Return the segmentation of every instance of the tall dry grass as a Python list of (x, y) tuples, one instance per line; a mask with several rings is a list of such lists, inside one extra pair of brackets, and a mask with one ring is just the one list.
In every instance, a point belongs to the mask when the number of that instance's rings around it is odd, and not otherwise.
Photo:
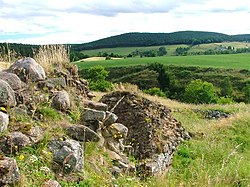
[(5, 46), (1, 46), (0, 49), (0, 70), (7, 69), (11, 64), (13, 62), (17, 59), (17, 52), (16, 54), (15, 50), (11, 50), (8, 45), (8, 43), (6, 43), (6, 48)]
[(69, 48), (63, 45), (44, 45), (39, 48), (37, 52), (34, 52), (34, 58), (36, 61), (38, 63), (44, 68), (45, 72), (50, 73), (54, 71), (54, 68), (59, 69), (61, 69), (66, 66), (69, 65), (70, 60), (69, 59)]

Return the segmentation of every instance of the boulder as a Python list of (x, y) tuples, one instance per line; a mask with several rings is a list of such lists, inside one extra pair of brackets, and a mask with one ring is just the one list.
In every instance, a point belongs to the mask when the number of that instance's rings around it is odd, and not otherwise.
[(2, 80), (0, 80), (0, 106), (5, 106), (12, 107), (16, 105), (16, 103), (14, 91), (9, 85), (6, 81)]
[(108, 130), (110, 135), (115, 138), (117, 139), (121, 139), (123, 138), (125, 139), (127, 137), (128, 129), (127, 127), (120, 123), (115, 123), (111, 125), (106, 129)]
[(60, 139), (49, 142), (48, 146), (49, 150), (53, 153), (53, 160), (54, 160), (56, 164), (54, 169), (59, 172), (63, 171), (63, 172), (67, 173), (74, 172), (81, 172), (83, 168), (83, 151), (79, 142), (71, 139), (60, 138)]
[(13, 90), (18, 90), (22, 88), (22, 82), (19, 77), (15, 74), (7, 72), (0, 72), (0, 79), (6, 81), (10, 86)]
[(0, 111), (0, 133), (6, 130), (7, 130), (7, 129), (9, 122), (9, 115)]
[(106, 115), (107, 114), (103, 111), (95, 110), (96, 109), (83, 108), (81, 112), (81, 122), (83, 122), (83, 123), (87, 121), (93, 121), (97, 120), (102, 121), (105, 119)]
[(87, 127), (83, 125), (69, 125), (65, 127), (65, 129), (68, 135), (69, 136), (74, 139), (78, 141), (85, 141), (85, 142), (89, 141), (96, 142), (100, 141), (101, 137), (94, 131)]
[(86, 100), (82, 101), (82, 102), (84, 106), (84, 107), (94, 109), (96, 110), (107, 111), (108, 106), (106, 104), (98, 102), (87, 100)]
[(70, 101), (69, 94), (64, 90), (62, 91), (57, 92), (53, 98), (52, 103), (52, 107), (58, 110), (65, 111), (70, 108)]
[(24, 147), (30, 145), (31, 145), (31, 143), (29, 137), (24, 134), (20, 132), (13, 132), (5, 136), (0, 138), (0, 150), (5, 153), (8, 154), (12, 154), (18, 152)]
[(17, 184), (20, 180), (19, 170), (15, 159), (7, 157), (1, 157), (0, 160), (0, 186), (13, 186), (17, 185)]
[(37, 63), (33, 58), (27, 57), (29, 58), (24, 58), (16, 61), (15, 63), (11, 65), (7, 71), (15, 74), (23, 81), (25, 82), (30, 81), (35, 82), (43, 80), (45, 80), (46, 77), (45, 72), (42, 66)]
[(38, 126), (32, 126), (25, 134), (28, 136), (32, 144), (35, 144), (39, 142), (43, 139), (44, 135), (44, 133), (40, 127)]

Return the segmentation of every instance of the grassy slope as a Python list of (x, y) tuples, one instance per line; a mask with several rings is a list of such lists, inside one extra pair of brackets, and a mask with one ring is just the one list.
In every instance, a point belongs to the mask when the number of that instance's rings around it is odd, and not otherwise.
[(105, 67), (115, 67), (124, 66), (143, 65), (156, 62), (165, 64), (166, 65), (189, 66), (211, 67), (218, 68), (225, 68), (230, 69), (228, 68), (237, 69), (250, 69), (250, 64), (249, 62), (250, 58), (250, 54), (230, 54), (226, 55), (210, 55), (188, 56), (175, 56), (159, 57), (137, 58), (131, 58), (115, 60), (98, 61), (92, 62), (83, 62), (77, 63), (80, 69), (83, 68), (88, 68), (97, 65), (101, 65)]

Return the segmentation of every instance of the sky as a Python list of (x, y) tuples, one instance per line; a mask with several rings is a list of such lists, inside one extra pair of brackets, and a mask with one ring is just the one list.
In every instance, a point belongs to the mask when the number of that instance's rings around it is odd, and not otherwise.
[(195, 31), (207, 31), (218, 32), (226, 34), (250, 34), (250, 5), (249, 0), (32, 0), (0, 0), (0, 42), (32, 44), (63, 44), (84, 43), (115, 35), (131, 32), (148, 32), (165, 33), (190, 30)]

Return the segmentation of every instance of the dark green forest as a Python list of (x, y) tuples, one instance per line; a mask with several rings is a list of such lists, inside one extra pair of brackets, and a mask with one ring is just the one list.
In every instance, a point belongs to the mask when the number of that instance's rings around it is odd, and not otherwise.
[(242, 35), (228, 35), (220, 33), (213, 32), (191, 31), (179, 31), (181, 32), (165, 33), (128, 33), (109, 37), (95, 41), (83, 44), (76, 44), (72, 45), (72, 49), (78, 51), (84, 50), (104, 48), (127, 47), (134, 47), (155, 46), (165, 45), (180, 44), (184, 44), (193, 45), (209, 43), (218, 43), (228, 41), (250, 41), (250, 34)]

